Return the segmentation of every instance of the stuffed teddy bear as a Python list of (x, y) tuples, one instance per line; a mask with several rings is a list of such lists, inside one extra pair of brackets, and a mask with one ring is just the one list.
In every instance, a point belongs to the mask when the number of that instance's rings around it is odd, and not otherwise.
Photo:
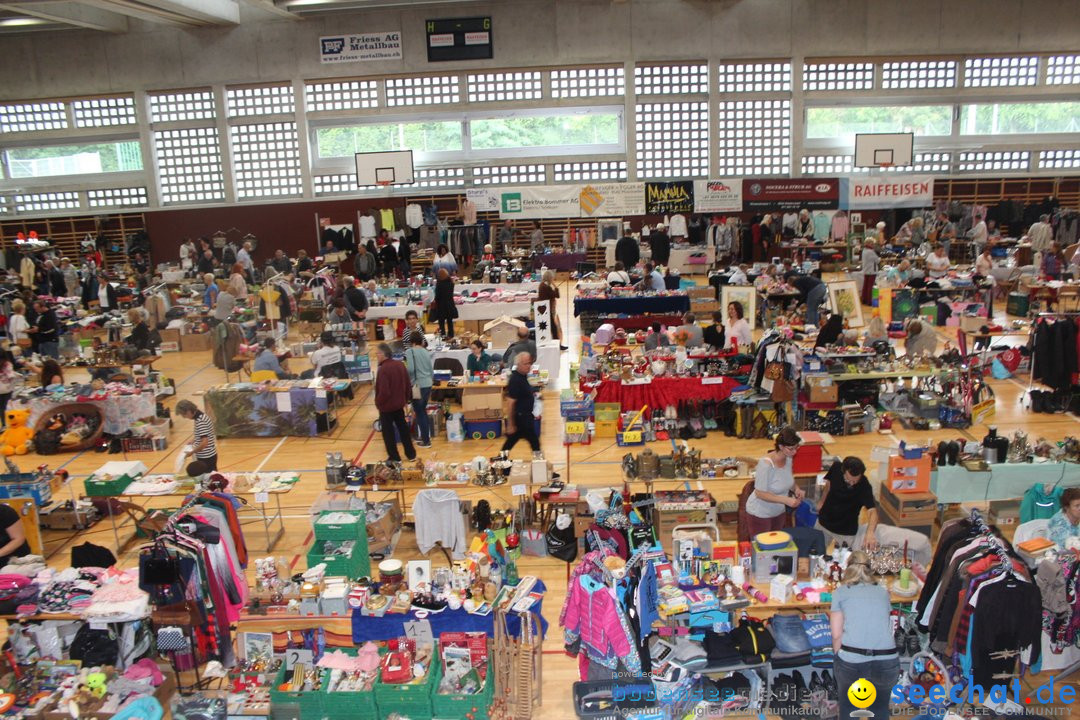
[(7, 428), (0, 436), (0, 451), (6, 456), (26, 454), (31, 448), (34, 432), (32, 428), (27, 425), (31, 411), (23, 409), (7, 410), (6, 416)]

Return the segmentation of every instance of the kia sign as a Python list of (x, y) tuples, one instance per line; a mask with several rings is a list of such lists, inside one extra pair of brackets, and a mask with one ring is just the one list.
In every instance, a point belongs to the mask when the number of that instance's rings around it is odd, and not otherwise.
[(824, 179), (776, 179), (744, 180), (742, 186), (742, 201), (743, 209), (749, 211), (798, 210), (803, 208), (816, 209), (837, 209), (839, 205), (839, 194), (840, 180), (833, 178)]
[(930, 207), (933, 203), (934, 179), (928, 176), (902, 176), (897, 177), (853, 178), (848, 179), (848, 208), (853, 209), (876, 209), (914, 207)]

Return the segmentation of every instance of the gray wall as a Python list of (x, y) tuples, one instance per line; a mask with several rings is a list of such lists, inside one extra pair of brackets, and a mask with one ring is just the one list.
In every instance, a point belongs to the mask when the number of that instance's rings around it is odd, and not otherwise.
[[(239, 83), (310, 78), (607, 62), (690, 59), (825, 57), (1069, 51), (1080, 48), (1080, 28), (1076, 3), (1068, 0), (628, 0), (501, 0), (483, 3), (314, 15), (295, 22), (244, 5), (242, 1), (240, 26), (184, 30), (132, 20), (130, 32), (120, 35), (78, 31), (5, 37), (0, 44), (0, 100), (33, 99), (98, 93), (192, 87), (214, 83)], [(492, 15), (495, 59), (458, 63), (427, 63), (423, 22), (428, 18)], [(328, 33), (402, 31), (406, 50), (403, 61), (320, 66), (317, 38)]]

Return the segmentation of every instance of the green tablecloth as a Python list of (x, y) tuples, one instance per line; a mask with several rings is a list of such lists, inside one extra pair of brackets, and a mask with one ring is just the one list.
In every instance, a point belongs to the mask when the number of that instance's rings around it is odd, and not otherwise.
[(1064, 487), (1071, 486), (1080, 486), (1080, 465), (1069, 463), (1046, 463), (1042, 464), (994, 464), (985, 472), (970, 472), (959, 466), (951, 466), (937, 469), (931, 476), (931, 491), (937, 496), (939, 503), (956, 503), (1019, 498), (1033, 485), (1046, 484)]

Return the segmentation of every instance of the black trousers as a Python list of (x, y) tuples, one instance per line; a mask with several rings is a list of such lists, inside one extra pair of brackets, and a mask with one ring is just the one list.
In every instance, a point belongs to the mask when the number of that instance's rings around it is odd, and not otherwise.
[(541, 449), (539, 439), (536, 433), (534, 418), (530, 416), (523, 418), (514, 417), (516, 432), (507, 435), (502, 450), (507, 451), (511, 450), (519, 440), (527, 440), (533, 451), (538, 451)]
[(438, 318), (439, 332), (445, 337), (451, 338), (454, 337), (454, 322), (453, 318)]
[(380, 412), (379, 417), (383, 439), (387, 453), (388, 460), (395, 461), (401, 461), (401, 457), (398, 451), (395, 433), (395, 426), (405, 451), (405, 455), (408, 460), (415, 460), (416, 452), (412, 443), (411, 432), (405, 417), (404, 408), (390, 412)]
[(194, 457), (193, 461), (196, 461), (206, 466), (210, 472), (216, 472), (218, 469), (217, 464), (219, 455), (215, 454), (212, 456), (205, 458)]

